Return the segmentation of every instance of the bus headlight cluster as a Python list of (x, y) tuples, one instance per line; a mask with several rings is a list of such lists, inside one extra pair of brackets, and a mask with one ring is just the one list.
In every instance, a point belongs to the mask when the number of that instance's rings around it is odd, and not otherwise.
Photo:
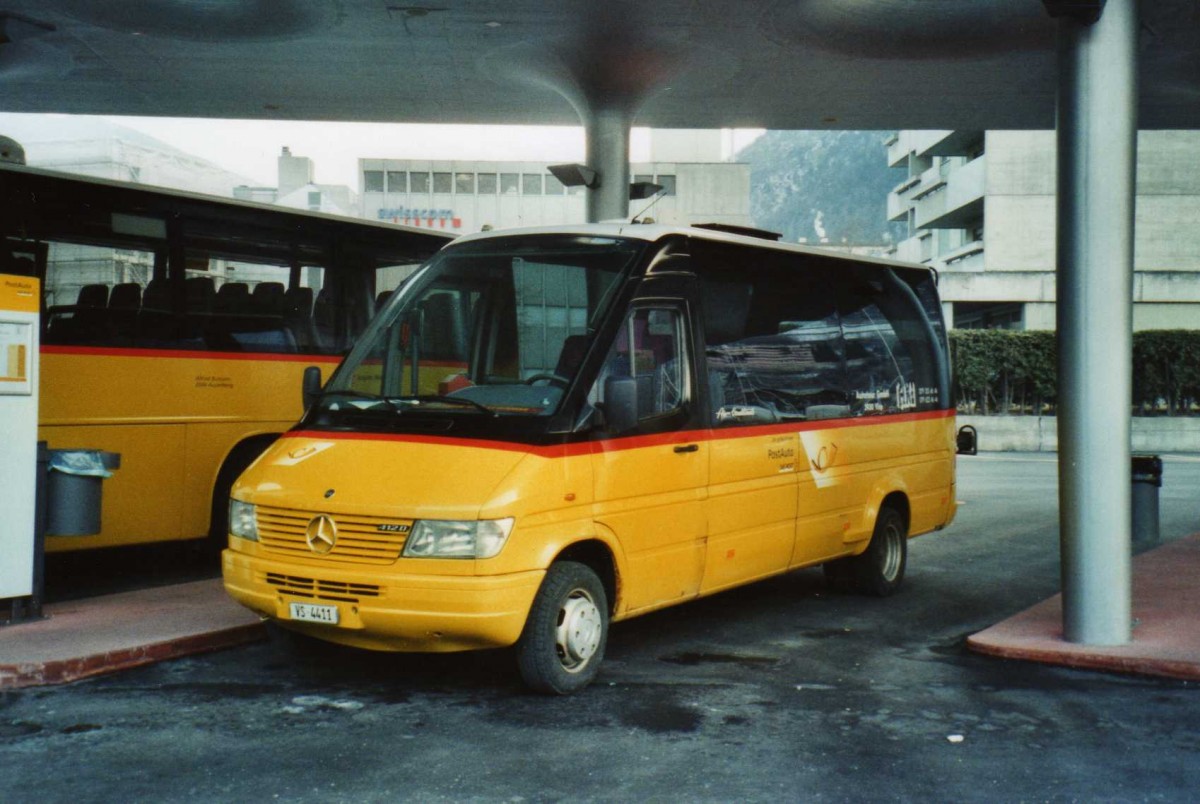
[(258, 541), (256, 510), (255, 505), (231, 499), (229, 509), (229, 531), (234, 536), (253, 541)]
[(498, 554), (506, 542), (514, 523), (513, 517), (498, 520), (464, 521), (440, 520), (421, 520), (415, 523), (403, 550), (404, 557), (455, 558), (478, 559), (491, 558)]

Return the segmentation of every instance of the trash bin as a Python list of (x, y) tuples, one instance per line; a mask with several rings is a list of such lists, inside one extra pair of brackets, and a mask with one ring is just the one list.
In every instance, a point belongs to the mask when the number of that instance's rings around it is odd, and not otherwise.
[(46, 535), (93, 535), (101, 531), (102, 482), (120, 467), (120, 454), (98, 450), (78, 449), (50, 449), (47, 483), (47, 508)]
[(1138, 545), (1147, 545), (1157, 543), (1160, 537), (1159, 522), (1159, 490), (1162, 485), (1162, 477), (1163, 467), (1161, 457), (1153, 455), (1133, 455), (1131, 461), (1132, 494), (1131, 499), (1131, 529), (1133, 544)]

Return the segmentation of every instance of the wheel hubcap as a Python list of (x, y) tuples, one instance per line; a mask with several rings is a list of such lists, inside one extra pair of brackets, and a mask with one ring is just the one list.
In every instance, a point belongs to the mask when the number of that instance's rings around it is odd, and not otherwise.
[(558, 655), (564, 669), (573, 672), (580, 670), (596, 652), (600, 645), (602, 629), (602, 615), (587, 591), (576, 589), (569, 595), (560, 610), (556, 632), (556, 644)]
[(894, 580), (898, 575), (901, 563), (902, 537), (898, 528), (891, 526), (886, 529), (885, 549), (883, 559), (882, 576), (889, 581)]

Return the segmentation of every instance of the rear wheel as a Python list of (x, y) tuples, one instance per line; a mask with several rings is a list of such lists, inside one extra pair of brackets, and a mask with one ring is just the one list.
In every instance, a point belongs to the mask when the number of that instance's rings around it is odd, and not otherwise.
[(523, 679), (531, 689), (548, 694), (568, 694), (586, 687), (595, 677), (605, 649), (609, 621), (607, 597), (602, 583), (592, 568), (576, 562), (562, 561), (551, 565), (535, 599), (518, 645), (518, 664)]
[(901, 587), (906, 566), (907, 546), (907, 529), (903, 515), (894, 508), (885, 507), (880, 510), (871, 540), (866, 551), (859, 555), (828, 562), (822, 566), (828, 585), (835, 590), (885, 598), (893, 594)]

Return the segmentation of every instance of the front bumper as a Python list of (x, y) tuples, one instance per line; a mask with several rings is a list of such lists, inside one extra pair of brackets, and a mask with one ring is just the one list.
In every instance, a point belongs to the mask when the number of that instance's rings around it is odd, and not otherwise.
[[(375, 569), (340, 565), (324, 567), (295, 563), (276, 557), (264, 558), (226, 549), (223, 554), (223, 578), (226, 591), (241, 604), (284, 627), (328, 641), (376, 650), (415, 652), (445, 652), (508, 646), (517, 642), (545, 572), (540, 570), (497, 576), (447, 576), (392, 573)], [(289, 617), (289, 604), (295, 602), (337, 606), (339, 623), (331, 625), (294, 621)]]

